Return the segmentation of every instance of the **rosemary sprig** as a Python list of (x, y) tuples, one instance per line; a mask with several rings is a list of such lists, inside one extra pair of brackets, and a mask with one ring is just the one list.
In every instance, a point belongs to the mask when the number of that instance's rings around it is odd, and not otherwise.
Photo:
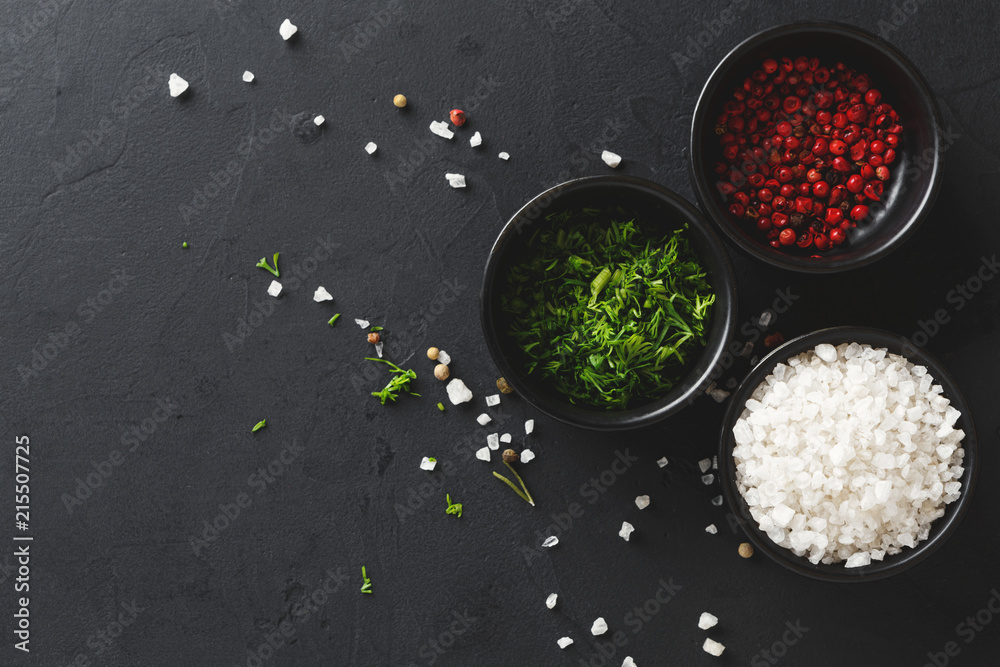
[(508, 478), (493, 470), (494, 476), (506, 484), (520, 497), (533, 506), (536, 506), (522, 478), (507, 461), (502, 461), (517, 479), (521, 486), (520, 489)]
[(280, 253), (274, 253), (273, 258), (274, 266), (273, 270), (268, 263), (266, 257), (260, 259), (259, 261), (255, 266), (259, 268), (263, 268), (271, 273), (276, 277), (280, 277), (278, 266), (278, 260)]
[(421, 395), (411, 391), (410, 382), (417, 377), (416, 373), (411, 369), (402, 369), (386, 359), (374, 358), (364, 358), (370, 361), (384, 363), (389, 366), (394, 374), (387, 385), (381, 391), (373, 392), (372, 395), (379, 398), (382, 405), (385, 405), (387, 400), (395, 401), (402, 393), (407, 393), (418, 397)]

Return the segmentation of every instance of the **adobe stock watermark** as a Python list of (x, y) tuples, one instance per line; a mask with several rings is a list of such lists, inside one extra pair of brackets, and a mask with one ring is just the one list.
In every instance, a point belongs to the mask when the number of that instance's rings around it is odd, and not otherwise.
[(275, 108), (272, 112), (266, 125), (250, 133), (237, 144), (236, 156), (214, 170), (210, 170), (204, 184), (193, 189), (190, 201), (179, 203), (178, 212), (186, 224), (204, 213), (212, 202), (231, 185), (239, 180), (250, 158), (256, 153), (264, 149), (276, 140), (282, 131), (292, 128), (294, 116), (286, 114)]
[(1000, 271), (1000, 264), (997, 260), (996, 253), (989, 258), (982, 256), (978, 269), (964, 281), (957, 284), (946, 294), (945, 299), (950, 308), (941, 307), (935, 310), (933, 316), (927, 320), (919, 319), (917, 323), (917, 328), (910, 336), (908, 340), (912, 345), (904, 344), (902, 352), (905, 357), (917, 352), (912, 346), (923, 347), (942, 330), (942, 327), (952, 321), (952, 312), (962, 311), (976, 296)]
[[(329, 568), (325, 571), (325, 578), (310, 593), (294, 603), (289, 610), (288, 617), (281, 620), (275, 629), (264, 634), (259, 644), (254, 648), (248, 648), (246, 658), (244, 663), (245, 667), (261, 667), (275, 656), (278, 651), (288, 645), (298, 632), (298, 628), (319, 614), (323, 608), (342, 587), (351, 581), (339, 566), (336, 570)], [(238, 662), (236, 667), (243, 667)]]
[(368, 18), (354, 22), (351, 34), (340, 41), (338, 45), (346, 63), (350, 63), (352, 59), (373, 44), (384, 31), (393, 23), (401, 8), (402, 4), (401, 0), (389, 0), (383, 8), (377, 11), (373, 11)]
[[(100, 627), (94, 632), (88, 636), (85, 643), (88, 650), (80, 650), (69, 663), (64, 663), (69, 667), (91, 667), (91, 665), (98, 665), (107, 664), (107, 658), (96, 659), (108, 651), (125, 631), (135, 623), (141, 613), (147, 608), (139, 606), (136, 600), (130, 602), (120, 602), (121, 611), (106, 625)], [(96, 660), (93, 664), (92, 659)]]
[(341, 245), (331, 241), (331, 233), (324, 237), (316, 237), (317, 244), (305, 258), (290, 263), (282, 262), (279, 267), (281, 275), (278, 279), (282, 286), (282, 294), (277, 298), (264, 294), (258, 299), (254, 300), (251, 309), (245, 317), (237, 318), (233, 332), (226, 331), (222, 333), (222, 340), (228, 352), (232, 353), (250, 337), (254, 331), (260, 328), (273, 313), (277, 305), (286, 296), (294, 293), (304, 285), (306, 280), (325, 262), (331, 258), (334, 250)]
[(124, 270), (117, 270), (107, 283), (102, 284), (96, 293), (79, 304), (76, 310), (76, 319), (71, 319), (61, 327), (49, 332), (43, 341), (33, 347), (30, 360), (17, 366), (17, 371), (23, 383), (37, 377), (57, 359), (84, 330), (86, 326), (94, 322), (100, 314), (105, 311), (136, 277), (126, 274)]
[(930, 0), (904, 0), (900, 2), (893, 3), (893, 10), (891, 14), (888, 18), (880, 19), (877, 24), (878, 34), (884, 39), (889, 39), (891, 34), (900, 28), (910, 20), (918, 11), (921, 5), (925, 4)]
[(179, 406), (169, 398), (156, 399), (157, 407), (143, 420), (127, 429), (122, 429), (120, 440), (121, 448), (111, 449), (106, 458), (99, 461), (91, 461), (89, 472), (75, 478), (76, 485), (72, 493), (63, 492), (61, 499), (69, 515), (79, 508), (113, 476), (116, 470), (122, 466), (128, 454), (135, 452), (154, 435), (168, 418), (177, 413)]
[[(418, 650), (418, 655), (423, 661), (423, 665), (433, 665), (455, 645), (456, 641), (472, 627), (479, 619), (465, 610), (461, 612), (455, 610), (451, 612), (452, 619), (445, 628), (434, 636), (427, 639)], [(407, 667), (419, 667), (416, 662), (407, 663)]]
[(940, 651), (931, 651), (927, 653), (928, 661), (924, 663), (923, 667), (945, 667), (950, 664), (953, 658), (958, 656), (963, 651), (963, 645), (969, 645), (980, 635), (986, 631), (1000, 612), (1000, 592), (996, 587), (990, 590), (990, 596), (982, 607), (975, 614), (968, 616), (956, 625), (955, 634), (962, 639), (963, 644), (954, 641), (948, 641)]
[[(770, 307), (764, 310), (759, 316), (755, 316), (747, 320), (740, 326), (739, 331), (744, 340), (733, 339), (729, 344), (724, 355), (716, 365), (709, 377), (713, 381), (718, 379), (727, 370), (731, 367), (737, 358), (745, 356), (769, 328), (773, 328), (781, 316), (787, 314), (802, 295), (795, 294), (790, 286), (776, 289)], [(701, 396), (700, 392), (695, 396)]]
[(304, 447), (298, 446), (294, 440), (282, 448), (279, 453), (266, 465), (261, 467), (247, 477), (246, 484), (249, 490), (237, 492), (230, 502), (224, 502), (219, 504), (217, 513), (209, 519), (205, 519), (200, 534), (189, 537), (189, 544), (195, 556), (201, 557), (203, 551), (214, 545), (226, 530), (230, 527), (253, 506), (253, 493), (259, 496), (291, 472), (292, 466), (304, 451)]
[[(25, 54), (23, 47), (27, 46), (34, 38), (56, 18), (63, 7), (70, 4), (75, 0), (43, 0), (36, 4), (33, 9), (28, 9), (17, 23), (14, 29), (7, 32), (6, 39), (8, 46)], [(24, 7), (21, 2), (19, 8)]]
[(777, 664), (780, 660), (788, 654), (790, 648), (794, 646), (802, 639), (809, 628), (803, 625), (801, 621), (797, 619), (794, 623), (790, 621), (786, 621), (784, 630), (781, 636), (767, 647), (762, 649), (753, 655), (750, 660), (751, 667), (766, 667)]
[(716, 13), (713, 19), (704, 19), (685, 30), (687, 37), (683, 44), (683, 51), (674, 51), (670, 57), (681, 74), (685, 74), (693, 62), (703, 57), (707, 49), (725, 32), (727, 27), (734, 23), (738, 17), (737, 13), (739, 5), (743, 4), (748, 0), (732, 0), (726, 7)]
[(565, 511), (551, 514), (552, 523), (540, 530), (536, 531), (534, 545), (522, 545), (520, 550), (526, 564), (530, 566), (533, 560), (544, 557), (546, 549), (540, 545), (551, 535), (561, 539), (571, 531), (586, 512), (586, 505), (595, 505), (640, 458), (630, 454), (629, 449), (615, 451), (615, 456), (607, 468), (581, 485), (579, 495), (584, 504), (575, 501), (568, 504)]

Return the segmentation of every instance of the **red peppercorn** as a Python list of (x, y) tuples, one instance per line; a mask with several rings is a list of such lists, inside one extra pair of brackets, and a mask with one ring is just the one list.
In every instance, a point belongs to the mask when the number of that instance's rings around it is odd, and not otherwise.
[[(781, 196), (789, 199), (794, 196), (796, 191), (794, 186), (788, 183), (785, 184), (780, 187), (780, 194)], [(788, 170), (789, 180), (791, 177), (791, 169)], [(779, 179), (780, 181), (780, 174)]]
[(878, 166), (875, 170), (876, 177), (881, 181), (887, 181), (890, 177), (890, 170), (885, 166)]
[(818, 170), (814, 169), (810, 169), (806, 174), (806, 178), (809, 183), (816, 183), (822, 179), (822, 174)]
[(827, 139), (819, 136), (814, 142), (811, 151), (816, 157), (821, 157), (827, 154), (829, 145)]
[(795, 243), (796, 239), (796, 235), (793, 229), (786, 228), (781, 231), (779, 237), (779, 241), (781, 245), (785, 246), (789, 246)]
[(834, 170), (845, 173), (851, 171), (851, 164), (846, 160), (842, 157), (838, 157), (834, 158), (832, 162), (832, 166)]
[(795, 209), (797, 213), (805, 214), (811, 212), (812, 208), (812, 200), (807, 197), (797, 197), (795, 201)]
[(794, 96), (787, 96), (782, 103), (782, 108), (786, 113), (791, 114), (799, 110), (801, 106), (801, 98)]
[(773, 193), (767, 188), (761, 188), (757, 194), (757, 198), (762, 202), (770, 202), (773, 198)]
[(846, 234), (843, 229), (839, 228), (832, 229), (829, 233), (829, 240), (835, 245), (841, 245), (846, 239)]
[(783, 228), (787, 225), (789, 218), (787, 214), (781, 213), (774, 213), (771, 218), (774, 227), (779, 228)]
[(776, 60), (772, 59), (766, 59), (762, 64), (762, 68), (765, 73), (769, 74), (773, 74), (778, 68), (778, 64)]
[[(781, 166), (775, 171), (775, 175), (778, 181), (782, 183), (786, 183), (793, 178), (793, 174), (791, 169), (786, 166)], [(784, 189), (782, 189), (782, 194), (784, 194)]]
[(861, 165), (860, 172), (860, 176), (865, 180), (871, 180), (875, 178), (875, 172), (873, 167), (869, 164)]
[(843, 220), (843, 211), (839, 208), (827, 208), (825, 211), (824, 221), (826, 225), (831, 227), (839, 225)]
[(844, 142), (839, 139), (835, 139), (829, 143), (829, 150), (831, 154), (839, 156), (844, 154), (847, 150), (847, 146)]
[(836, 185), (831, 191), (829, 201), (830, 206), (837, 206), (846, 199), (847, 189), (842, 185)]
[(874, 168), (876, 168), (883, 165), (884, 161), (883, 156), (879, 155), (871, 155), (868, 160), (868, 165)]
[(886, 147), (885, 142), (878, 140), (873, 140), (869, 145), (869, 149), (873, 154), (880, 155), (885, 151)]
[(806, 248), (813, 244), (815, 234), (810, 228), (801, 233), (798, 237), (796, 241), (796, 245), (801, 248)]
[(885, 143), (888, 147), (893, 148), (897, 147), (899, 140), (897, 133), (886, 133), (884, 140)]
[(896, 154), (894, 150), (890, 148), (886, 150), (883, 156), (883, 163), (887, 165), (892, 163), (895, 160)]
[(772, 222), (770, 218), (765, 217), (761, 217), (757, 219), (756, 225), (757, 229), (762, 232), (766, 232), (770, 230), (772, 226)]
[(869, 212), (869, 208), (864, 205), (856, 205), (851, 209), (850, 216), (851, 220), (858, 222), (862, 221), (867, 216)]
[(737, 203), (732, 203), (729, 208), (729, 213), (735, 217), (740, 218), (744, 216), (745, 212), (745, 208), (741, 204)]
[(458, 109), (454, 109), (450, 111), (449, 116), (452, 123), (457, 127), (464, 125), (466, 121), (466, 116), (463, 110)]
[(786, 121), (782, 121), (777, 124), (775, 129), (777, 133), (783, 137), (788, 137), (792, 132), (792, 127), (790, 123)]
[(846, 186), (849, 191), (853, 193), (859, 193), (863, 190), (865, 183), (865, 179), (861, 176), (857, 174), (854, 174), (847, 179)]
[(818, 250), (826, 250), (830, 247), (831, 243), (829, 238), (824, 234), (820, 233), (814, 237), (813, 242)]
[(836, 128), (842, 128), (846, 127), (848, 123), (848, 119), (846, 115), (838, 112), (833, 115), (831, 121), (832, 125)]
[(875, 106), (878, 105), (881, 99), (881, 94), (879, 90), (875, 89), (869, 89), (865, 94), (865, 103), (871, 106)]
[(881, 182), (877, 181), (871, 181), (864, 186), (864, 195), (868, 198), (876, 201), (880, 201), (880, 196), (882, 193), (883, 187)]
[(820, 198), (826, 198), (830, 191), (830, 187), (828, 183), (821, 180), (813, 184), (812, 189), (812, 193), (815, 197)]

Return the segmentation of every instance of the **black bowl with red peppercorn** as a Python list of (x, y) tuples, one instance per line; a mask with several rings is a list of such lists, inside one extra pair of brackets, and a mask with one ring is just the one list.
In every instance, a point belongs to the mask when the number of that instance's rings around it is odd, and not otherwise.
[(941, 176), (941, 141), (939, 111), (927, 84), (904, 55), (886, 42), (855, 27), (836, 23), (805, 23), (775, 27), (754, 35), (734, 48), (713, 71), (700, 95), (693, 117), (690, 152), (693, 183), (700, 203), (726, 237), (750, 254), (773, 265), (805, 272), (836, 272), (868, 264), (890, 252), (912, 233), (934, 202)]

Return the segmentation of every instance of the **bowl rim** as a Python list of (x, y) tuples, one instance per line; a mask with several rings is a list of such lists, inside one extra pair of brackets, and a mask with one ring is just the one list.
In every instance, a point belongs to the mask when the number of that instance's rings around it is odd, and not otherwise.
[[(941, 115), (938, 103), (926, 80), (909, 58), (886, 40), (857, 26), (837, 21), (804, 21), (776, 25), (757, 32), (741, 41), (728, 52), (712, 70), (700, 92), (693, 111), (688, 147), (689, 157), (688, 164), (690, 177), (696, 197), (707, 218), (718, 228), (729, 241), (751, 256), (775, 267), (806, 273), (833, 273), (851, 270), (871, 264), (896, 249), (913, 234), (929, 213), (939, 193), (942, 178)], [(811, 31), (829, 33), (853, 38), (865, 43), (896, 63), (908, 76), (917, 90), (923, 106), (929, 109), (933, 147), (930, 183), (924, 190), (922, 198), (913, 214), (896, 234), (854, 258), (839, 260), (835, 258), (822, 262), (812, 262), (807, 258), (766, 250), (749, 243), (734, 227), (730, 219), (720, 220), (714, 207), (710, 205), (713, 196), (703, 177), (705, 167), (703, 155), (697, 148), (700, 133), (699, 128), (709, 116), (708, 101), (735, 60), (762, 43), (784, 35), (805, 33)]]
[[(480, 321), (488, 351), (499, 371), (517, 393), (542, 413), (568, 425), (598, 431), (620, 431), (644, 427), (666, 418), (693, 402), (710, 382), (735, 332), (737, 309), (737, 290), (734, 270), (723, 243), (699, 209), (680, 195), (659, 183), (628, 175), (607, 174), (574, 178), (551, 187), (534, 196), (514, 213), (504, 225), (490, 249), (483, 275), (479, 297)], [(714, 286), (717, 298), (714, 316), (723, 318), (718, 339), (710, 338), (701, 354), (708, 360), (705, 369), (687, 389), (663, 403), (673, 392), (652, 403), (628, 410), (606, 412), (581, 410), (568, 414), (533, 399), (536, 391), (523, 385), (501, 350), (498, 333), (494, 329), (489, 303), (503, 245), (511, 234), (517, 234), (523, 219), (528, 219), (531, 225), (543, 216), (527, 217), (535, 206), (545, 211), (558, 197), (596, 186), (624, 187), (644, 192), (676, 211), (681, 218), (706, 238), (706, 250), (697, 252), (703, 263), (716, 267), (718, 285)]]
[[(979, 471), (979, 443), (971, 406), (954, 377), (938, 359), (900, 335), (876, 328), (857, 326), (838, 326), (816, 330), (785, 342), (765, 356), (747, 375), (732, 395), (723, 420), (718, 449), (720, 481), (730, 511), (754, 547), (787, 569), (813, 579), (841, 583), (878, 580), (898, 574), (923, 561), (940, 548), (955, 531), (966, 513), (973, 496)], [(913, 363), (925, 366), (943, 390), (944, 394), (961, 413), (959, 423), (966, 434), (961, 446), (965, 450), (962, 493), (957, 500), (945, 506), (945, 515), (934, 521), (931, 535), (913, 547), (867, 566), (847, 569), (841, 564), (815, 565), (786, 548), (777, 545), (759, 529), (736, 485), (735, 465), (732, 453), (735, 444), (731, 429), (743, 411), (747, 399), (777, 364), (825, 342), (835, 344), (854, 342), (880, 347), (898, 346), (903, 352), (892, 352), (904, 356)]]

